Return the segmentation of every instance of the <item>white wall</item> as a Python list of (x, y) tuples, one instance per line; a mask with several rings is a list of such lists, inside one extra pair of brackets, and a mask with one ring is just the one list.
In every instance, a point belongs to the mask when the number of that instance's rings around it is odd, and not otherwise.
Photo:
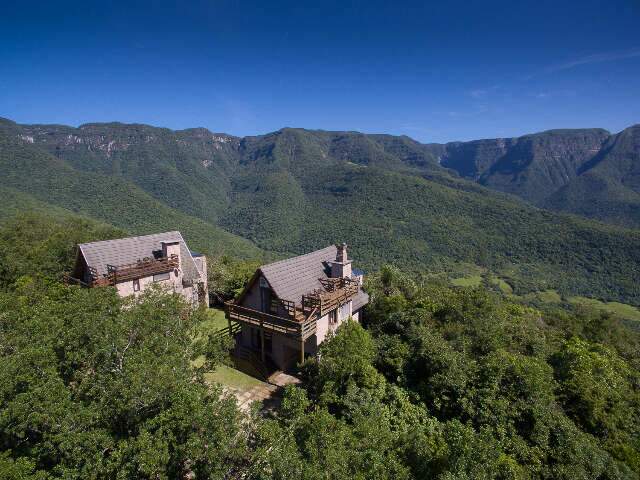
[(329, 325), (329, 316), (328, 314), (320, 318), (317, 322), (316, 331), (317, 345), (320, 345), (326, 338), (330, 331), (334, 331), (352, 315), (352, 302), (351, 300), (338, 309), (338, 316), (336, 325)]
[(130, 295), (138, 296), (146, 289), (155, 283), (165, 288), (169, 291), (182, 295), (186, 302), (191, 304), (197, 300), (197, 291), (196, 287), (182, 287), (182, 270), (174, 270), (169, 273), (169, 279), (154, 282), (153, 275), (138, 279), (140, 287), (139, 291), (134, 291), (134, 281), (129, 281), (117, 283), (116, 286), (118, 293), (122, 298)]

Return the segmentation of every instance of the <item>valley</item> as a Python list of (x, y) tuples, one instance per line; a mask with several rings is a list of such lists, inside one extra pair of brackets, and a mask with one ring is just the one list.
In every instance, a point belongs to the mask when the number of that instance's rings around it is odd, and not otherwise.
[[(139, 235), (169, 228), (182, 231), (193, 247), (214, 257), (229, 255), (235, 258), (275, 258), (312, 250), (328, 243), (346, 241), (367, 270), (374, 271), (385, 263), (416, 271), (453, 272), (462, 264), (479, 265), (507, 281), (517, 295), (554, 289), (564, 296), (584, 296), (639, 305), (640, 288), (636, 279), (640, 261), (640, 234), (637, 230), (540, 209), (509, 194), (496, 191), (459, 176), (443, 166), (455, 164), (464, 174), (462, 159), (455, 162), (432, 145), (424, 145), (402, 136), (286, 129), (262, 136), (241, 138), (199, 129), (176, 131), (143, 125), (89, 124), (77, 128), (52, 125), (20, 125), (4, 119), (0, 124), (0, 165), (5, 173), (0, 182), (10, 204), (25, 204), (83, 215)], [(570, 133), (581, 140), (564, 146), (571, 163), (587, 164), (583, 142), (610, 142), (602, 130), (593, 135)]]

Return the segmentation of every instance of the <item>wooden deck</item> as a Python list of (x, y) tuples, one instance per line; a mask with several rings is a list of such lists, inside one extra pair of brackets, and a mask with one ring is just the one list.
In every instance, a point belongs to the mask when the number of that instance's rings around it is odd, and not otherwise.
[(301, 321), (281, 317), (238, 305), (228, 302), (226, 305), (226, 316), (231, 321), (253, 325), (261, 329), (277, 333), (296, 338), (305, 340), (315, 333), (317, 317), (314, 317)]
[(90, 268), (91, 278), (89, 282), (83, 282), (82, 280), (69, 276), (65, 276), (65, 282), (75, 284), (87, 287), (114, 286), (118, 283), (138, 279), (149, 276), (170, 272), (179, 267), (179, 257), (175, 254), (168, 257), (156, 258), (147, 258), (139, 260), (135, 263), (115, 266), (111, 265), (107, 265), (107, 274), (99, 278), (97, 270)]
[(318, 316), (323, 316), (330, 311), (345, 303), (358, 293), (359, 289), (359, 283), (348, 278), (331, 278), (327, 279), (319, 279), (325, 290), (319, 290), (310, 293), (302, 297), (302, 311), (311, 311), (316, 310)]
[(330, 311), (348, 302), (359, 290), (359, 284), (350, 278), (333, 279), (329, 282), (322, 281), (325, 290), (318, 290), (302, 297), (302, 305), (298, 306), (294, 302), (285, 300), (278, 300), (283, 305), (288, 317), (279, 316), (238, 305), (233, 302), (226, 302), (225, 307), (226, 317), (231, 321), (250, 324), (274, 332), (305, 340), (315, 333), (317, 320)]
[(106, 279), (112, 286), (120, 282), (129, 281), (153, 275), (169, 272), (179, 267), (179, 256), (174, 254), (168, 257), (164, 257), (156, 259), (143, 259), (136, 262), (137, 263), (115, 266), (107, 265), (107, 272)]

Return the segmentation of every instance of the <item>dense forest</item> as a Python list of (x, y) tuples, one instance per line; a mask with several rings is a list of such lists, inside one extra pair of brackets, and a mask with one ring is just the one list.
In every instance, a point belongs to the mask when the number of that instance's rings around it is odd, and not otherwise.
[(441, 164), (456, 171), (462, 176), (494, 189), (514, 194), (538, 206), (558, 211), (571, 212), (610, 223), (636, 227), (640, 226), (640, 172), (638, 167), (640, 159), (640, 125), (633, 125), (616, 134), (612, 134), (602, 129), (570, 129), (554, 130), (512, 138), (490, 139), (428, 146), (441, 160)]
[[(205, 383), (203, 371), (226, 361), (226, 344), (212, 338), (194, 339), (193, 331), (204, 318), (202, 310), (191, 311), (178, 297), (154, 290), (135, 300), (120, 299), (112, 288), (80, 289), (59, 282), (72, 263), (75, 242), (120, 235), (113, 227), (73, 216), (57, 220), (34, 212), (5, 221), (0, 231), (0, 477), (10, 479), (86, 478), (405, 479), (636, 479), (640, 473), (640, 335), (637, 329), (590, 309), (570, 310), (530, 307), (504, 297), (490, 285), (474, 288), (457, 288), (426, 275), (385, 267), (369, 277), (367, 287), (372, 299), (363, 325), (347, 321), (322, 347), (320, 357), (301, 364), (302, 386), (287, 387), (281, 409), (266, 417), (254, 412), (246, 416), (218, 385)], [(224, 289), (233, 292), (246, 264), (230, 260), (217, 272)], [(191, 360), (204, 353), (208, 360), (199, 367)]]
[[(438, 163), (439, 150), (404, 137), (343, 132), (314, 131), (288, 128), (262, 136), (240, 138), (199, 129), (175, 131), (146, 125), (88, 124), (75, 128), (57, 125), (20, 125), (0, 118), (0, 195), (10, 207), (28, 204), (40, 210), (55, 206), (56, 215), (74, 213), (108, 223), (135, 235), (180, 229), (192, 248), (216, 257), (225, 254), (233, 258), (262, 259), (303, 253), (337, 242), (347, 242), (362, 267), (373, 272), (383, 264), (393, 264), (407, 271), (451, 272), (465, 267), (486, 269), (501, 277), (518, 294), (552, 289), (564, 296), (579, 295), (640, 305), (640, 289), (636, 273), (640, 268), (640, 231), (544, 210), (456, 175)], [(545, 160), (563, 152), (578, 156), (565, 131), (522, 140), (519, 145), (534, 145), (532, 152), (522, 146), (516, 153), (537, 155), (542, 147)], [(606, 164), (626, 165), (628, 170), (614, 170), (631, 182), (635, 137), (632, 128), (612, 145)]]

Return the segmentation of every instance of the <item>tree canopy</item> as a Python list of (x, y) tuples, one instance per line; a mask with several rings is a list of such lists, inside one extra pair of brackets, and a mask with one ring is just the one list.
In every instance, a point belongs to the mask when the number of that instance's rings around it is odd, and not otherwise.
[[(426, 281), (388, 266), (370, 278), (366, 287), (372, 297), (363, 324), (347, 321), (321, 345), (320, 355), (301, 364), (302, 386), (287, 387), (280, 407), (270, 415), (242, 413), (219, 385), (205, 383), (203, 372), (223, 360), (229, 345), (195, 334), (205, 312), (188, 307), (179, 296), (153, 288), (136, 299), (120, 299), (113, 288), (83, 289), (64, 285), (58, 280), (73, 259), (73, 243), (110, 233), (97, 224), (56, 222), (43, 217), (26, 216), (0, 228), (0, 267), (5, 275), (0, 292), (0, 478), (17, 479), (83, 478), (110, 479), (126, 478), (369, 479), (636, 479), (640, 473), (640, 335), (636, 329), (598, 312), (532, 308), (485, 288), (456, 288), (436, 280)], [(203, 353), (208, 357), (204, 363), (192, 361)]]

